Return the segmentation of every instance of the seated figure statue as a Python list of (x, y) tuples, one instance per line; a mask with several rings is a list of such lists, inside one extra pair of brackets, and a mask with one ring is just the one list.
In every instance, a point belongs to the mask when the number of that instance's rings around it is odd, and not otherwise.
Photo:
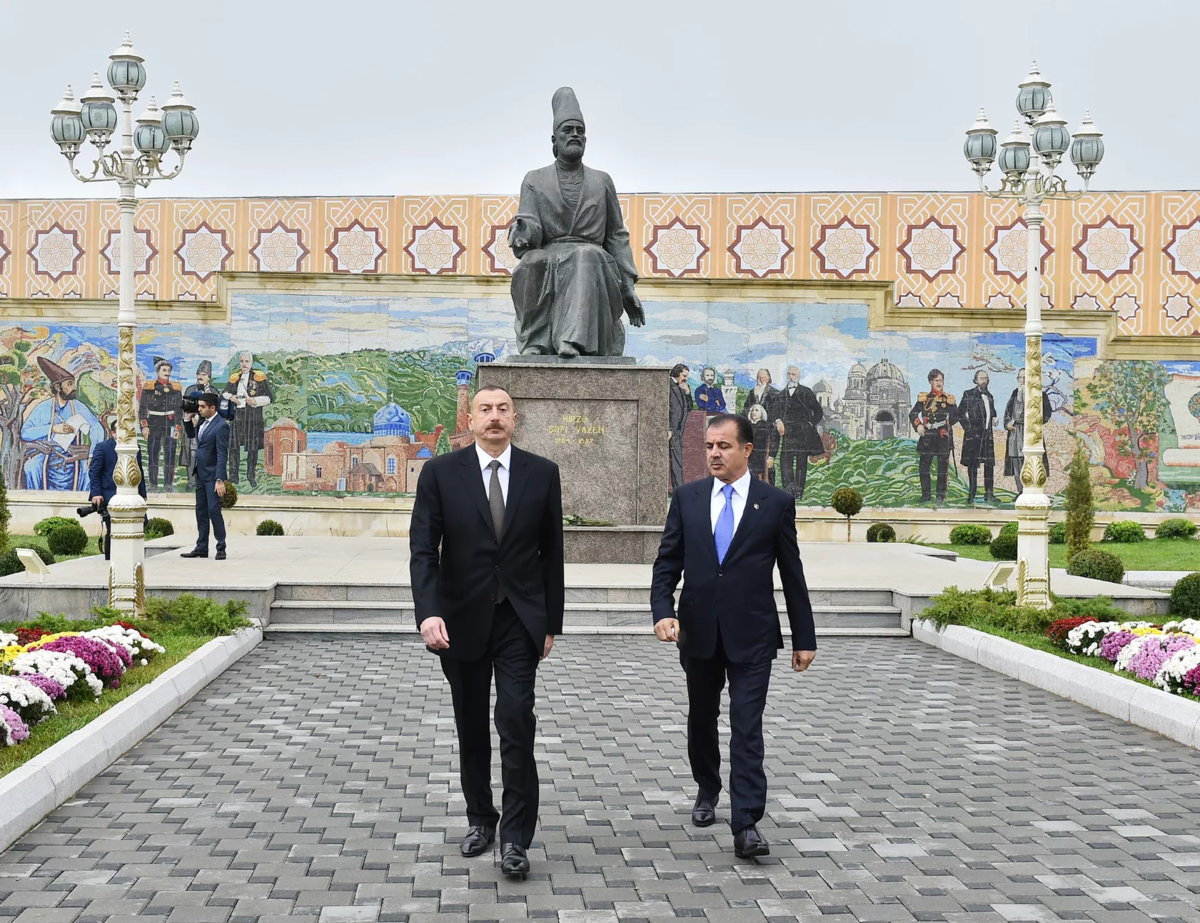
[(509, 245), (520, 261), (513, 274), (511, 292), (516, 314), (515, 329), (519, 353), (573, 357), (582, 355), (622, 356), (626, 338), (620, 314), (625, 311), (634, 327), (644, 324), (644, 313), (634, 287), (638, 276), (614, 185), (607, 173), (585, 167), (582, 162), (586, 142), (584, 121), (573, 90), (565, 86), (555, 92), (552, 103), (554, 164), (527, 173), (522, 184), (518, 212), (509, 231)]

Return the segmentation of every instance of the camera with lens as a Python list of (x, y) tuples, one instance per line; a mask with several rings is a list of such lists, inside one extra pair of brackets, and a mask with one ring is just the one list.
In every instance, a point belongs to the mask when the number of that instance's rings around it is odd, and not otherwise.
[(193, 391), (186, 394), (182, 398), (182, 412), (186, 414), (194, 414), (198, 413), (198, 408), (199, 398), (203, 392), (199, 391)]
[[(199, 399), (207, 392), (196, 390), (183, 395), (181, 406), (182, 412), (187, 415), (198, 414)], [(236, 411), (235, 405), (223, 395), (219, 395), (217, 413), (226, 420), (232, 422), (235, 417)], [(216, 395), (216, 391), (210, 391), (209, 394)]]
[(93, 514), (98, 513), (103, 517), (107, 516), (106, 503), (102, 502), (97, 506), (90, 504), (82, 506), (76, 508), (77, 515), (81, 518), (85, 518)]

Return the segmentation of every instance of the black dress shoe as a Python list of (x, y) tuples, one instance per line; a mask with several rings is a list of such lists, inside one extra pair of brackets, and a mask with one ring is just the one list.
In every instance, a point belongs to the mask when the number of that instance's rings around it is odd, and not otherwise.
[(222, 560), (226, 560), (226, 552), (223, 550), (218, 550), (215, 555), (215, 560), (221, 561)]
[(484, 853), (495, 842), (495, 828), (481, 825), (473, 825), (469, 829), (467, 834), (462, 841), (460, 845), (461, 854), (465, 857), (475, 857)]
[(692, 810), (692, 822), (694, 826), (701, 827), (707, 827), (712, 825), (716, 819), (715, 809), (716, 805), (716, 798), (707, 798), (703, 796), (698, 796)]
[(502, 853), (501, 870), (505, 875), (525, 879), (530, 870), (530, 863), (524, 848), (512, 843), (504, 844)]
[(751, 858), (769, 855), (770, 850), (767, 842), (759, 833), (753, 824), (734, 834), (735, 855), (739, 858)]
[(208, 554), (207, 551), (194, 550), (180, 554), (180, 556), (184, 558), (207, 558)]

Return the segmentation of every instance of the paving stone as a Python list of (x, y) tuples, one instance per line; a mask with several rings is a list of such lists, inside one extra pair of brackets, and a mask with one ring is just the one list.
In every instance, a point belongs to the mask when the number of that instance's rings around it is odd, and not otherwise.
[(539, 670), (538, 735), (542, 806), (529, 880), (512, 882), (500, 875), (495, 852), (467, 861), (457, 851), (466, 828), (448, 691), (435, 658), (404, 636), (272, 636), (0, 857), (0, 923), (270, 923), (274, 921), (448, 923), (518, 919), (595, 923), (691, 918), (734, 923), (810, 920), (874, 923), (1087, 920), (1097, 923), (1200, 921), (1200, 841), (1193, 832), (1200, 805), (1200, 753), (921, 644), (903, 639), (823, 639), (815, 666), (798, 678), (778, 660), (765, 718), (770, 796), (762, 829), (773, 855), (756, 862), (734, 858), (725, 795), (717, 807), (722, 823), (703, 831), (689, 825), (694, 789), (687, 763), (682, 675), (673, 648), (640, 639), (564, 637)]

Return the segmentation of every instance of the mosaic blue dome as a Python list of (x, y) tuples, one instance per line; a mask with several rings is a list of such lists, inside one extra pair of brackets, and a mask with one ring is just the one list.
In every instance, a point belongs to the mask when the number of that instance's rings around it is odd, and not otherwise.
[(411, 438), (412, 427), (410, 414), (401, 407), (394, 403), (388, 403), (379, 409), (374, 416), (373, 430), (375, 435), (388, 436), (399, 436)]

